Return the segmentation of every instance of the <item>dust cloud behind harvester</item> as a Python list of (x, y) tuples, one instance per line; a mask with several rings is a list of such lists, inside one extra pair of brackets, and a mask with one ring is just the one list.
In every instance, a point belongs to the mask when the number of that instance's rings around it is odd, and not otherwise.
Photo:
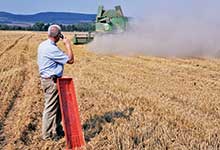
[[(139, 15), (140, 17), (131, 19), (129, 23), (129, 27), (127, 31), (123, 33), (119, 34), (114, 34), (102, 35), (96, 36), (95, 40), (88, 45), (90, 50), (98, 53), (105, 54), (135, 55), (142, 55), (186, 57), (220, 57), (220, 20), (217, 16), (216, 13), (220, 11), (220, 5), (218, 5), (220, 2), (215, 1), (209, 2), (202, 1), (197, 3), (186, 0), (185, 8), (179, 4), (184, 2), (168, 1), (165, 6), (155, 7), (155, 10), (146, 8), (151, 7), (147, 5), (145, 10), (141, 10)], [(166, 2), (160, 2), (164, 4)]]

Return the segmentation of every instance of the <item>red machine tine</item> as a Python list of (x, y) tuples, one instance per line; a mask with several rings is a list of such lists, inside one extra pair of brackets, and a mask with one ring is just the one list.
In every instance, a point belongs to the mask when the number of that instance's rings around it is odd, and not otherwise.
[(83, 137), (82, 130), (80, 122), (80, 118), (78, 108), (75, 91), (74, 87), (74, 83), (72, 79), (73, 78), (59, 78), (57, 81), (58, 90), (59, 94), (60, 106), (62, 114), (62, 120), (64, 128), (65, 135), (66, 141), (66, 149), (69, 150), (73, 150), (77, 148), (79, 148), (83, 146), (85, 142)]

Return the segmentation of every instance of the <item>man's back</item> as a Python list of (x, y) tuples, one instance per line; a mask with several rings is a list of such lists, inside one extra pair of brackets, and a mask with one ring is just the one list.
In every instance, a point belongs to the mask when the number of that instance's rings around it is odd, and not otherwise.
[(38, 50), (38, 62), (39, 70), (41, 77), (46, 78), (50, 77), (54, 75), (61, 77), (63, 73), (63, 65), (66, 64), (69, 59), (67, 55), (63, 52), (56, 46), (55, 42), (52, 41), (48, 39), (49, 40), (44, 41), (39, 45)]

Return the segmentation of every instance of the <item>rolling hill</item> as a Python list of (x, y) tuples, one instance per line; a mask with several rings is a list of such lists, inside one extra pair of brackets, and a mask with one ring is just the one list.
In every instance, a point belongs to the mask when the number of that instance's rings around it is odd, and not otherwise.
[(0, 12), (0, 24), (9, 24), (30, 25), (40, 21), (45, 23), (49, 23), (68, 24), (73, 24), (83, 22), (91, 22), (95, 20), (96, 15), (94, 14), (84, 14), (78, 13), (60, 12), (43, 12), (35, 14), (30, 15), (26, 15), (14, 14), (6, 12)]

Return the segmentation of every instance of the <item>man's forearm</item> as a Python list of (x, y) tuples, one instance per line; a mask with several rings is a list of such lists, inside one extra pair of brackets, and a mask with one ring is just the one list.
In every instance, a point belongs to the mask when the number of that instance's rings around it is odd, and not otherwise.
[(69, 59), (68, 63), (71, 64), (74, 62), (74, 57), (71, 45), (70, 41), (66, 39), (65, 43), (64, 41), (67, 51), (67, 54), (69, 58)]
[(70, 44), (67, 44), (66, 46), (67, 52), (68, 58), (69, 56), (69, 61), (74, 62), (74, 57), (72, 49)]

